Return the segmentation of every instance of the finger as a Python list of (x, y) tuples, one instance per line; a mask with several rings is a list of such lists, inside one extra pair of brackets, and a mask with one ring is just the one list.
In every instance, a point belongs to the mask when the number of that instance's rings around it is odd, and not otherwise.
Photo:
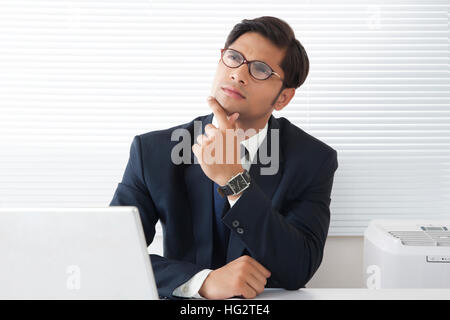
[(217, 134), (218, 128), (217, 128), (214, 126), (209, 124), (205, 126), (205, 133), (208, 138), (212, 138), (213, 137)]
[(249, 299), (255, 298), (257, 294), (255, 290), (249, 285), (246, 283), (245, 283), (242, 288), (241, 293), (240, 293), (244, 298)]
[(203, 135), (198, 135), (196, 141), (196, 143), (200, 146), (202, 145)]
[(205, 128), (205, 132), (207, 128), (214, 129), (219, 129), (212, 124), (206, 124)]
[(202, 154), (200, 145), (196, 144), (195, 144), (192, 146), (192, 150), (194, 154), (197, 158), (198, 159), (198, 163), (202, 164)]
[(255, 279), (264, 286), (265, 286), (267, 282), (267, 278), (260, 270), (253, 266), (251, 266), (250, 273)]
[(229, 122), (227, 115), (224, 109), (214, 97), (210, 96), (207, 100), (209, 105), (213, 112), (218, 122), (219, 128), (220, 130), (231, 129), (233, 128)]
[(262, 273), (260, 269), (256, 268), (253, 264), (249, 263), (247, 265), (247, 270), (248, 278), (253, 278), (257, 282), (250, 282), (256, 286), (252, 287), (256, 289), (262, 289), (262, 291), (267, 283), (267, 277)]
[(271, 272), (256, 260), (254, 258), (250, 257), (249, 261), (263, 276), (267, 278), (271, 276)]
[(199, 145), (201, 146), (207, 143), (210, 139), (208, 136), (204, 135), (198, 135), (196, 140)]
[(263, 292), (264, 291), (265, 283), (265, 278), (263, 278), (264, 280), (262, 281), (255, 276), (254, 274), (249, 274), (246, 280), (246, 281), (250, 287), (251, 286), (254, 289), (257, 294), (259, 294)]
[(237, 119), (238, 119), (240, 114), (238, 113), (233, 113), (232, 115), (228, 116), (227, 117), (228, 120), (230, 125), (234, 128), (235, 127), (235, 123)]

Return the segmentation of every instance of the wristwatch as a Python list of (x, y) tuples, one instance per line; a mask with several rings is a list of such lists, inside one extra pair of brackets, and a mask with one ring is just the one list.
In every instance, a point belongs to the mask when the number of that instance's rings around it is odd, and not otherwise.
[(242, 192), (250, 186), (251, 181), (251, 177), (248, 171), (244, 169), (244, 171), (234, 176), (229, 180), (225, 186), (219, 186), (217, 189), (218, 192), (222, 197), (232, 195), (236, 195)]

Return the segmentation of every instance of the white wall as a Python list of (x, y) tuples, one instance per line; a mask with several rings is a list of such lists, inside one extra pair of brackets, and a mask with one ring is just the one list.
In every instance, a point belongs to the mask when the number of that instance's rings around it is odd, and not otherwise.
[(326, 242), (323, 259), (319, 268), (313, 277), (305, 287), (312, 288), (360, 288), (364, 287), (363, 268), (363, 236), (329, 236)]

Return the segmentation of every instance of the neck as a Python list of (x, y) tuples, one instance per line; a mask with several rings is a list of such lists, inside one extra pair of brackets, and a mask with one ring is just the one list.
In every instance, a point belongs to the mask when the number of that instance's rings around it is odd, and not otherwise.
[[(235, 123), (237, 129), (240, 129), (247, 133), (245, 137), (246, 140), (256, 134), (265, 127), (271, 115), (271, 113), (269, 113), (269, 114), (257, 119), (252, 119), (238, 118), (236, 122)], [(251, 130), (247, 132), (248, 129), (253, 129)]]

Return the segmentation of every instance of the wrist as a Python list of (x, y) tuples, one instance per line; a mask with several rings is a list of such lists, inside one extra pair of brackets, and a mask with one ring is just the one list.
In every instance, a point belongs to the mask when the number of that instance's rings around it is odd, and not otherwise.
[(230, 173), (223, 177), (218, 179), (217, 184), (220, 186), (224, 186), (234, 177), (240, 173), (244, 172), (244, 168), (241, 166), (238, 168), (237, 168)]
[(203, 283), (198, 292), (199, 295), (204, 298), (209, 299), (208, 293), (207, 292), (207, 288), (208, 284), (207, 283), (209, 279), (212, 272), (214, 272), (214, 270), (212, 270), (207, 276), (203, 282)]
[(227, 199), (232, 200), (237, 200), (242, 192), (248, 188), (251, 182), (251, 178), (249, 172), (242, 168), (242, 171), (239, 171), (230, 178), (226, 184), (217, 188), (218, 193), (223, 197), (228, 196), (232, 197)]
[(239, 199), (242, 194), (242, 192), (236, 195), (232, 195), (228, 196), (228, 200), (235, 201)]

